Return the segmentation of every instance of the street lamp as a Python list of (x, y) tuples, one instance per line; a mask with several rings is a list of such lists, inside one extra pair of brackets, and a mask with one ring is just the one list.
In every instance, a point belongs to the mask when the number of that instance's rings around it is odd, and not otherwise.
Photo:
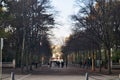
[(2, 1), (1, 4), (1, 11), (3, 12), (7, 12), (8, 11), (7, 4), (6, 5), (4, 1)]
[[(2, 80), (2, 56), (3, 44), (3, 38), (1, 36), (0, 41), (0, 80)], [(3, 12), (7, 12), (8, 11), (5, 3), (3, 2), (1, 2), (1, 11)]]
[(3, 38), (0, 38), (0, 80), (2, 80), (2, 55), (3, 43)]

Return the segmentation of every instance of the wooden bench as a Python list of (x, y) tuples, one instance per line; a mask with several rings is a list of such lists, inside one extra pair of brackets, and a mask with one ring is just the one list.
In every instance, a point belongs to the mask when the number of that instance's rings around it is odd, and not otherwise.
[(15, 60), (11, 61), (13, 62), (2, 62), (2, 67), (5, 68), (9, 68), (7, 67), (14, 68), (15, 68)]
[(113, 69), (120, 69), (120, 64), (116, 64), (115, 66), (115, 64), (110, 67)]

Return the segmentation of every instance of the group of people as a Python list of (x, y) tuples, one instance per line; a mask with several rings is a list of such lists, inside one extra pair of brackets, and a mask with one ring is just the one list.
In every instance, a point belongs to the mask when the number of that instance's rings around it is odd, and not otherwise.
[(53, 67), (53, 65), (58, 67), (59, 68), (63, 68), (64, 66), (64, 61), (59, 62), (61, 61), (52, 61), (49, 63), (50, 67)]
[(62, 61), (63, 62), (57, 61), (56, 63), (58, 67), (59, 67), (63, 68), (64, 66), (64, 62)]
[(79, 63), (81, 67), (86, 68), (90, 68), (92, 65), (92, 60), (90, 59), (85, 59), (84, 61), (80, 61)]

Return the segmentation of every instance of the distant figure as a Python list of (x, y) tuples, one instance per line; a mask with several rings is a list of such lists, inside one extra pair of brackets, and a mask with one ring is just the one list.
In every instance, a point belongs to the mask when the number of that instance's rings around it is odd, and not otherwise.
[(81, 68), (82, 66), (82, 61), (79, 61), (79, 64)]
[(35, 62), (34, 63), (36, 69), (38, 66), (38, 62), (37, 61)]
[(52, 61), (50, 61), (49, 66), (52, 67)]
[(48, 61), (48, 67), (50, 67), (50, 63)]
[(60, 66), (60, 62), (58, 60), (57, 64), (59, 68)]
[(86, 68), (86, 63), (87, 63), (85, 59), (83, 63), (83, 68)]
[(89, 69), (92, 65), (92, 61), (90, 57), (87, 61), (87, 66)]
[(68, 65), (68, 61), (66, 61), (66, 69)]
[(64, 65), (64, 61), (61, 62), (61, 66), (63, 69)]

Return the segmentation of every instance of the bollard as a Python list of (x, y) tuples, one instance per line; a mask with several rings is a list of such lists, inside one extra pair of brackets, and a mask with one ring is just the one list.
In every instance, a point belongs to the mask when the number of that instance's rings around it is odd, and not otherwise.
[(86, 79), (84, 80), (89, 80), (88, 75), (88, 73), (86, 73), (85, 77)]
[(15, 80), (14, 76), (15, 78), (14, 73), (15, 72), (11, 72), (11, 80)]

